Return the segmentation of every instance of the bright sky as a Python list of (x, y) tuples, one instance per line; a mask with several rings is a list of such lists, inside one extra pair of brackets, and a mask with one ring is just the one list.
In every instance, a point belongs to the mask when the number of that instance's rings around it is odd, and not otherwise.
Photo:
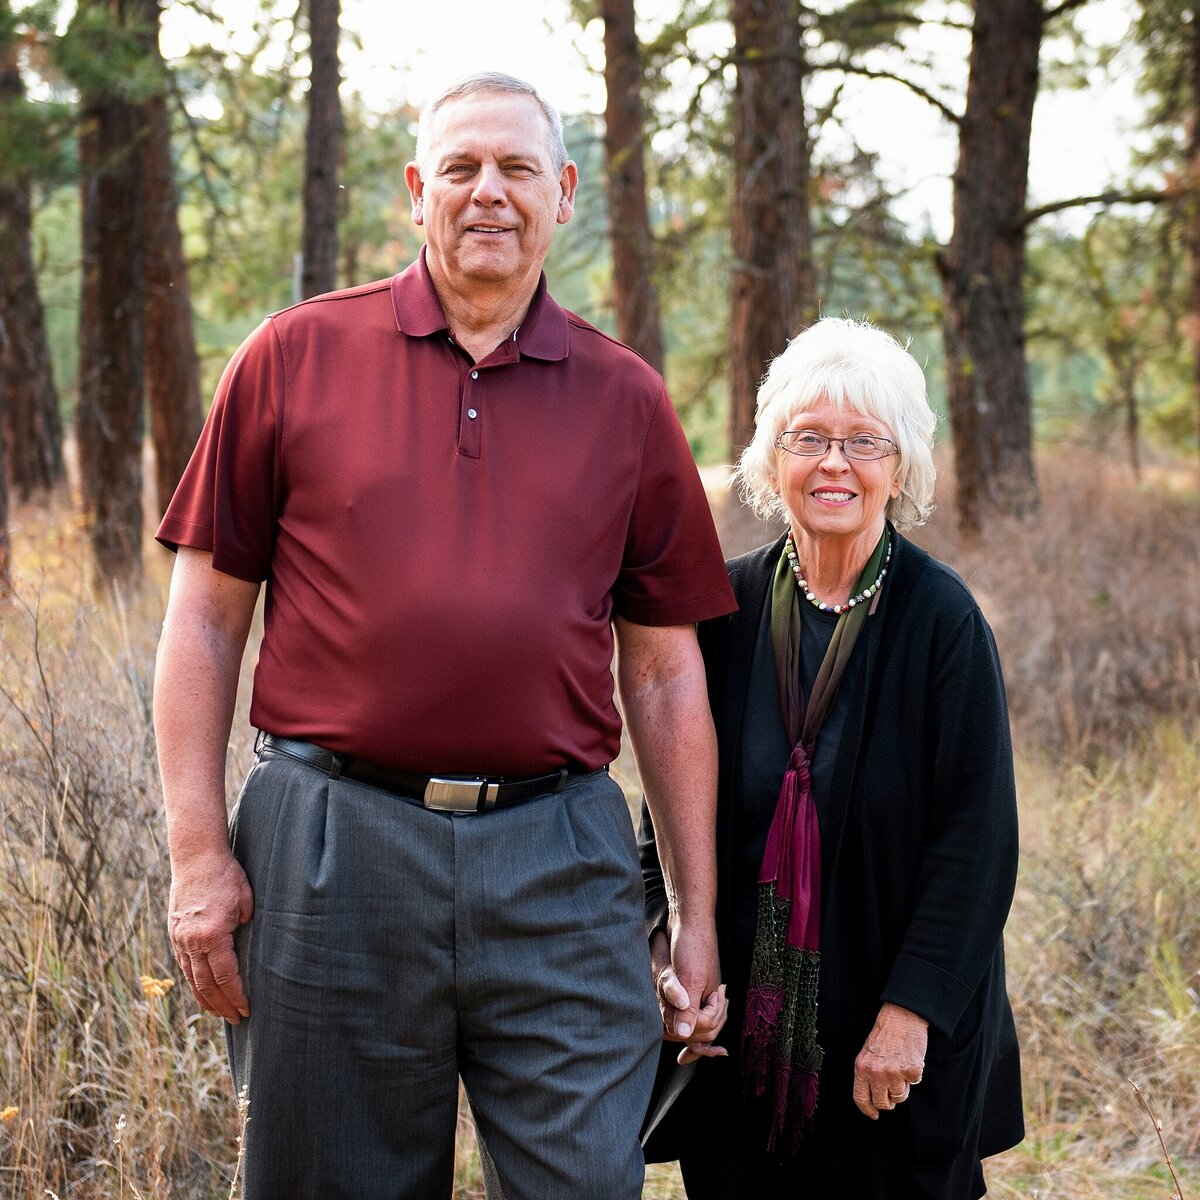
[[(407, 102), (420, 106), (450, 80), (480, 69), (499, 69), (529, 80), (564, 111), (603, 112), (603, 80), (587, 66), (603, 66), (602, 32), (597, 21), (582, 32), (568, 21), (566, 0), (451, 0), (446, 4), (398, 2), (394, 0), (343, 0), (343, 27), (359, 36), (361, 46), (343, 45), (343, 73), (347, 84), (383, 110)], [(1139, 109), (1134, 86), (1136, 63), (1128, 50), (1110, 68), (1089, 70), (1086, 91), (1042, 91), (1035, 114), (1030, 175), (1031, 204), (1103, 190), (1125, 173)], [(933, 108), (896, 83), (852, 81), (845, 88), (842, 110), (861, 145), (880, 154), (881, 170), (892, 185), (908, 191), (898, 210), (906, 221), (921, 227), (928, 221), (942, 238), (949, 236), (950, 180), (955, 158), (955, 132)], [(947, 80), (947, 97), (965, 91), (967, 35), (923, 30), (912, 54), (930, 58), (938, 77)], [(1133, 0), (1092, 0), (1075, 18), (1090, 41), (1126, 39)], [(174, 4), (164, 16), (164, 51), (175, 54), (197, 30), (189, 9)], [(247, 0), (213, 0), (230, 30), (247, 25), (259, 7)], [(1071, 58), (1074, 52), (1060, 39), (1044, 46), (1043, 60)], [(639, 0), (639, 15), (670, 10), (670, 0)], [(280, 11), (294, 11), (294, 0), (280, 0)]]

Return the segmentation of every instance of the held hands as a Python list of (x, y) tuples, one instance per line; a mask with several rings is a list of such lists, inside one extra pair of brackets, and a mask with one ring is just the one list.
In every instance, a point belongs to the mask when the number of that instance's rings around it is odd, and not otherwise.
[(168, 930), (177, 961), (201, 1008), (234, 1024), (249, 1015), (249, 1005), (239, 973), (233, 940), (234, 929), (250, 920), (253, 913), (252, 892), (241, 865), (229, 854), (174, 866), (169, 905)]
[(928, 1022), (910, 1011), (895, 1004), (884, 1003), (873, 1027), (855, 1061), (853, 1096), (856, 1106), (869, 1118), (877, 1120), (880, 1112), (891, 1110), (908, 1098), (912, 1086), (921, 1082), (928, 1039)]
[[(658, 931), (653, 935), (650, 945), (653, 975), (667, 1041), (686, 1042), (678, 1057), (678, 1062), (683, 1065), (705, 1057), (722, 1057), (727, 1055), (726, 1048), (712, 1044), (725, 1022), (727, 1014), (725, 985), (713, 986), (720, 973), (715, 967), (715, 949), (710, 955), (703, 939), (695, 938), (688, 931), (677, 926), (675, 930), (674, 966), (671, 945), (665, 933)], [(704, 997), (697, 1007), (697, 997)]]

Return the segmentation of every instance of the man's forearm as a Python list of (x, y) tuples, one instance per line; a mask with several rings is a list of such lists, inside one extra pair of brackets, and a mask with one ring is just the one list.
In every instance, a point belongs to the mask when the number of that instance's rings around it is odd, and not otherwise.
[(639, 772), (655, 829), (657, 846), (672, 914), (681, 919), (712, 920), (715, 910), (715, 811), (716, 745), (706, 700), (699, 702), (685, 681), (667, 681), (637, 695), (625, 696), (625, 708)]
[(245, 634), (235, 626), (231, 629), (221, 614), (188, 597), (170, 604), (159, 647), (155, 675), (155, 731), (166, 813), (169, 846), (173, 863), (207, 853), (227, 851), (225, 788), (225, 757), (234, 709)]

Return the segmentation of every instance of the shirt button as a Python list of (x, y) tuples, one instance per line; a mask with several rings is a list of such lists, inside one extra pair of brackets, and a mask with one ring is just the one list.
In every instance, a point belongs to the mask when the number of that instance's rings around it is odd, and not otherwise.
[(477, 411), (473, 407), (467, 410), (468, 419), (475, 420), (477, 416)]
[(471, 378), (477, 380), (478, 378), (478, 371), (474, 369), (471, 373)]

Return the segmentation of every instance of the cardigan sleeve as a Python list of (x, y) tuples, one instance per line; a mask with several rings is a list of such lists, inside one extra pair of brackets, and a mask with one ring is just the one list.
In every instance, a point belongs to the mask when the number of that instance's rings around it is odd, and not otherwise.
[(910, 920), (882, 997), (926, 1017), (934, 1029), (949, 1037), (972, 999), (999, 946), (1015, 886), (1018, 852), (1016, 796), (1006, 698), (995, 641), (981, 613), (974, 604), (949, 637), (937, 638), (928, 684), (924, 750), (932, 767), (923, 841)]
[(658, 854), (654, 829), (647, 805), (643, 797), (638, 832), (638, 844), (645, 890), (645, 924), (648, 939), (658, 930), (667, 930), (669, 917), (669, 903), (662, 869)]

